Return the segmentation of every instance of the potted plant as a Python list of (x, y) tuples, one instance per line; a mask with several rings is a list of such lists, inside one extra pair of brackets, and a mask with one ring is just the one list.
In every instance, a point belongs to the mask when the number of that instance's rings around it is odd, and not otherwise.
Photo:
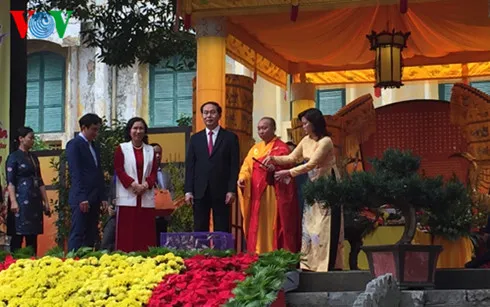
[(418, 288), (433, 287), (435, 271), (438, 257), (443, 247), (431, 245), (411, 245), (417, 228), (417, 220), (416, 215), (417, 209), (429, 208), (435, 199), (446, 193), (447, 188), (441, 177), (431, 178), (418, 174), (420, 159), (409, 152), (392, 149), (387, 149), (381, 159), (372, 159), (372, 170), (363, 172), (355, 172), (338, 182), (330, 178), (323, 178), (305, 185), (304, 196), (307, 203), (322, 202), (327, 206), (343, 205), (351, 210), (359, 210), (366, 207), (376, 210), (387, 203), (400, 210), (405, 220), (405, 227), (402, 237), (396, 244), (388, 245), (363, 247), (362, 249), (367, 255), (371, 273), (376, 277), (388, 273), (392, 273), (401, 288)]

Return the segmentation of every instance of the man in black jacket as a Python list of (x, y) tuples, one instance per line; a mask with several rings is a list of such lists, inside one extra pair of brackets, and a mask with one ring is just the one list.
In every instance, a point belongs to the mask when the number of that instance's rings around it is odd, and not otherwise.
[(191, 137), (186, 155), (185, 194), (186, 202), (193, 205), (194, 217), (194, 231), (199, 232), (209, 231), (209, 220), (211, 208), (213, 213), (213, 225), (215, 231), (231, 232), (230, 222), (231, 207), (236, 197), (236, 186), (239, 170), (239, 145), (237, 135), (220, 127), (218, 123), (222, 114), (222, 107), (215, 102), (208, 102), (202, 105), (200, 109), (206, 128), (198, 132)]

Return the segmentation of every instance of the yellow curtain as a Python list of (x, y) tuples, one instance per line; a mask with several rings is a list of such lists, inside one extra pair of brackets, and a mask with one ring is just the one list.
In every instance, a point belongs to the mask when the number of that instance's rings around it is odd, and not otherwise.
[(439, 256), (437, 267), (438, 269), (459, 268), (464, 268), (465, 263), (469, 262), (472, 258), (473, 250), (473, 246), (470, 239), (465, 237), (459, 239), (455, 241), (452, 241), (436, 236), (432, 244), (432, 237), (430, 234), (422, 232), (418, 230), (417, 231), (412, 244), (431, 245), (429, 244), (440, 245), (443, 247), (443, 250)]
[[(446, 79), (451, 79), (460, 80), (466, 77), (486, 77), (490, 76), (490, 62), (467, 63), (467, 71), (464, 67), (464, 64), (431, 65), (423, 66), (416, 66), (404, 67), (403, 72), (403, 81), (437, 80)], [(356, 84), (367, 83), (374, 84), (375, 80), (374, 69), (367, 69), (363, 70), (358, 70), (336, 71), (312, 73), (307, 73), (306, 77), (309, 82), (319, 85), (348, 84)], [(299, 74), (295, 74), (293, 79), (296, 83), (300, 79)]]
[[(403, 80), (453, 79), (462, 78), (461, 63), (472, 62), (468, 66), (468, 77), (490, 76), (490, 18), (481, 12), (488, 12), (488, 4), (486, 0), (473, 0), (470, 6), (459, 0), (448, 0), (410, 3), (408, 13), (400, 14), (398, 5), (367, 6), (357, 7), (344, 7), (330, 10), (302, 11), (307, 5), (300, 6), (300, 18), (295, 22), (290, 22), (288, 16), (289, 12), (279, 8), (260, 14), (229, 15), (230, 35), (227, 41), (227, 53), (249, 68), (279, 85), (283, 86), (286, 74), (296, 74), (300, 72), (299, 63), (306, 64), (307, 78), (308, 82), (319, 84), (373, 83), (374, 53), (369, 50), (369, 43), (365, 36), (371, 30), (379, 32), (387, 29), (387, 20), (390, 20), (390, 28), (411, 33), (403, 53), (405, 69)], [(246, 1), (234, 1), (232, 6), (245, 10), (254, 8), (247, 8)]]

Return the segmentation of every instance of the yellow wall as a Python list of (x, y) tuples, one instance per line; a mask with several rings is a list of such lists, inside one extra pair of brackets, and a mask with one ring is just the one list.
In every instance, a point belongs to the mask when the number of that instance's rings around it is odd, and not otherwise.
[[(55, 224), (57, 219), (57, 215), (52, 213), (51, 217), (44, 216), (44, 230), (43, 234), (38, 237), (38, 256), (42, 256), (48, 251), (53, 248), (57, 246), (56, 243), (56, 239), (57, 229)], [(51, 204), (51, 211), (54, 212), (53, 204), (58, 200), (58, 195), (57, 191), (49, 190), (48, 189), (47, 194)]]
[(149, 134), (149, 143), (157, 143), (161, 145), (163, 150), (162, 163), (170, 162), (185, 162), (185, 152), (186, 148), (185, 137), (185, 133), (181, 132), (177, 133), (167, 133)]
[(51, 156), (47, 157), (38, 157), (38, 158), (40, 162), (41, 174), (45, 185), (51, 185), (54, 178), (58, 177), (57, 176), (56, 170), (51, 167), (51, 160), (52, 162), (53, 158), (56, 163), (59, 159), (59, 157), (56, 157)]

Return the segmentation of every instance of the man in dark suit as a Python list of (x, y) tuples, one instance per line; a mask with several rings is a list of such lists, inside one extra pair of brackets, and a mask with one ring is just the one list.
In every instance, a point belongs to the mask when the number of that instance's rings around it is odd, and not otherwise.
[(239, 146), (237, 134), (220, 127), (218, 123), (222, 114), (222, 107), (215, 102), (208, 102), (202, 105), (200, 109), (206, 128), (193, 135), (190, 140), (185, 161), (186, 170), (185, 179), (185, 201), (193, 205), (194, 217), (194, 228), (196, 232), (209, 231), (210, 209), (213, 213), (213, 226), (215, 231), (231, 232), (230, 222), (231, 218), (231, 206), (236, 198), (237, 182), (239, 170)]
[(69, 202), (71, 209), (71, 226), (68, 247), (68, 251), (77, 250), (81, 247), (94, 247), (98, 234), (98, 224), (101, 206), (107, 209), (107, 200), (105, 192), (105, 185), (103, 172), (100, 161), (100, 150), (94, 143), (102, 122), (101, 118), (95, 114), (87, 114), (80, 118), (79, 123), (81, 131), (77, 136), (68, 142), (66, 149), (71, 185), (69, 193)]

